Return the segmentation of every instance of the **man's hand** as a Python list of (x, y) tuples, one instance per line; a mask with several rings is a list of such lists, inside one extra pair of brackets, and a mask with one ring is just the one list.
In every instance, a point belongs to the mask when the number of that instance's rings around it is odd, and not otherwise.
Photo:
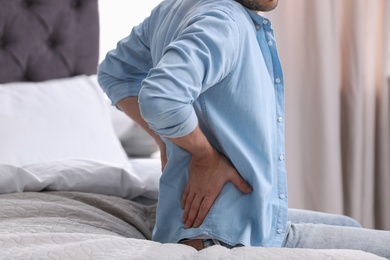
[(189, 165), (189, 178), (183, 195), (181, 201), (181, 205), (184, 211), (182, 219), (185, 228), (195, 227), (199, 227), (224, 186), (227, 182), (231, 181), (238, 189), (244, 193), (251, 193), (252, 189), (242, 178), (239, 174), (226, 158), (217, 152), (204, 135), (198, 125), (192, 132), (184, 136), (175, 138), (167, 138), (171, 141), (191, 154), (191, 159)]
[(242, 192), (247, 194), (252, 192), (252, 188), (245, 182), (236, 170), (226, 158), (220, 154), (214, 149), (212, 149), (210, 154), (203, 153), (199, 156), (195, 156), (193, 155), (189, 165), (189, 179), (181, 201), (182, 208), (184, 212), (182, 219), (185, 228), (198, 227), (200, 226), (225, 184), (230, 181)]

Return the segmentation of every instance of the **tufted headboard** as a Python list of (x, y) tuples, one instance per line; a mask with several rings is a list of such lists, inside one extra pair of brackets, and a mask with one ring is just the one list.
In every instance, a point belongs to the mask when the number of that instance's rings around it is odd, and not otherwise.
[(90, 75), (96, 73), (99, 53), (99, 31), (98, 0), (0, 0), (0, 83), (19, 81), (38, 81), (75, 76), (82, 74)]

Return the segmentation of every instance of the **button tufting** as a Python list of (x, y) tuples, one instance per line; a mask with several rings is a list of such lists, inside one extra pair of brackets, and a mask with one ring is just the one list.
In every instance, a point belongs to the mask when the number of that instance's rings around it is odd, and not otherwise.
[(25, 8), (30, 8), (32, 5), (32, 1), (30, 0), (24, 0), (22, 3)]
[(79, 0), (72, 0), (71, 2), (71, 6), (74, 8), (79, 8), (81, 5), (81, 1)]
[(51, 49), (55, 48), (57, 44), (55, 40), (51, 39), (50, 38), (47, 42), (47, 46)]
[(29, 75), (27, 75), (27, 72), (23, 77), (23, 81), (31, 81), (31, 77), (30, 79)]

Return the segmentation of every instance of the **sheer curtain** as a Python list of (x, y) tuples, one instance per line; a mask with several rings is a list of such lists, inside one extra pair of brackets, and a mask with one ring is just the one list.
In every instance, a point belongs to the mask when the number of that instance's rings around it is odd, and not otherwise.
[(287, 170), (289, 181), (289, 195), (290, 207), (317, 210), (333, 213), (341, 213), (354, 217), (366, 227), (390, 230), (390, 80), (387, 74), (388, 64), (390, 20), (390, 0), (280, 0), (278, 8), (274, 11), (266, 14), (272, 21), (285, 74), (286, 88), (286, 122)]

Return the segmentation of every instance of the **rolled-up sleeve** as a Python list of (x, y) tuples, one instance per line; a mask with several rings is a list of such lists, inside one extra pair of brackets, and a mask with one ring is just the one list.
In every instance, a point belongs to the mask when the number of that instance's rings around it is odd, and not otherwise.
[[(144, 22), (134, 28), (129, 36), (118, 43), (116, 48), (108, 53), (98, 69), (98, 81), (102, 88), (114, 105), (124, 98), (131, 96), (138, 96), (141, 114), (151, 129), (161, 136), (170, 137), (179, 137), (187, 135), (195, 129), (198, 121), (192, 103), (198, 98), (200, 94), (216, 84), (229, 74), (238, 55), (238, 43), (239, 33), (237, 25), (227, 12), (214, 8), (192, 16), (184, 22), (180, 20), (180, 24), (159, 23), (156, 17), (144, 19)], [(162, 32), (168, 32), (165, 36)]]
[(192, 103), (205, 91), (216, 84), (229, 74), (237, 57), (238, 41), (238, 27), (228, 14), (220, 10), (211, 10), (193, 18), (174, 40), (167, 46), (160, 61), (155, 68), (151, 69), (148, 76), (142, 83), (139, 99), (141, 114), (152, 130), (162, 136), (171, 137), (179, 137), (187, 135), (195, 129), (198, 121)]
[(138, 96), (141, 86), (141, 82), (147, 75), (152, 66), (152, 60), (149, 48), (147, 36), (148, 24), (148, 18), (141, 24), (133, 28), (131, 34), (127, 37), (119, 41), (115, 49), (108, 52), (104, 60), (99, 64), (98, 71), (98, 81), (101, 87), (110, 99), (113, 105), (117, 104), (121, 100), (130, 96)]

